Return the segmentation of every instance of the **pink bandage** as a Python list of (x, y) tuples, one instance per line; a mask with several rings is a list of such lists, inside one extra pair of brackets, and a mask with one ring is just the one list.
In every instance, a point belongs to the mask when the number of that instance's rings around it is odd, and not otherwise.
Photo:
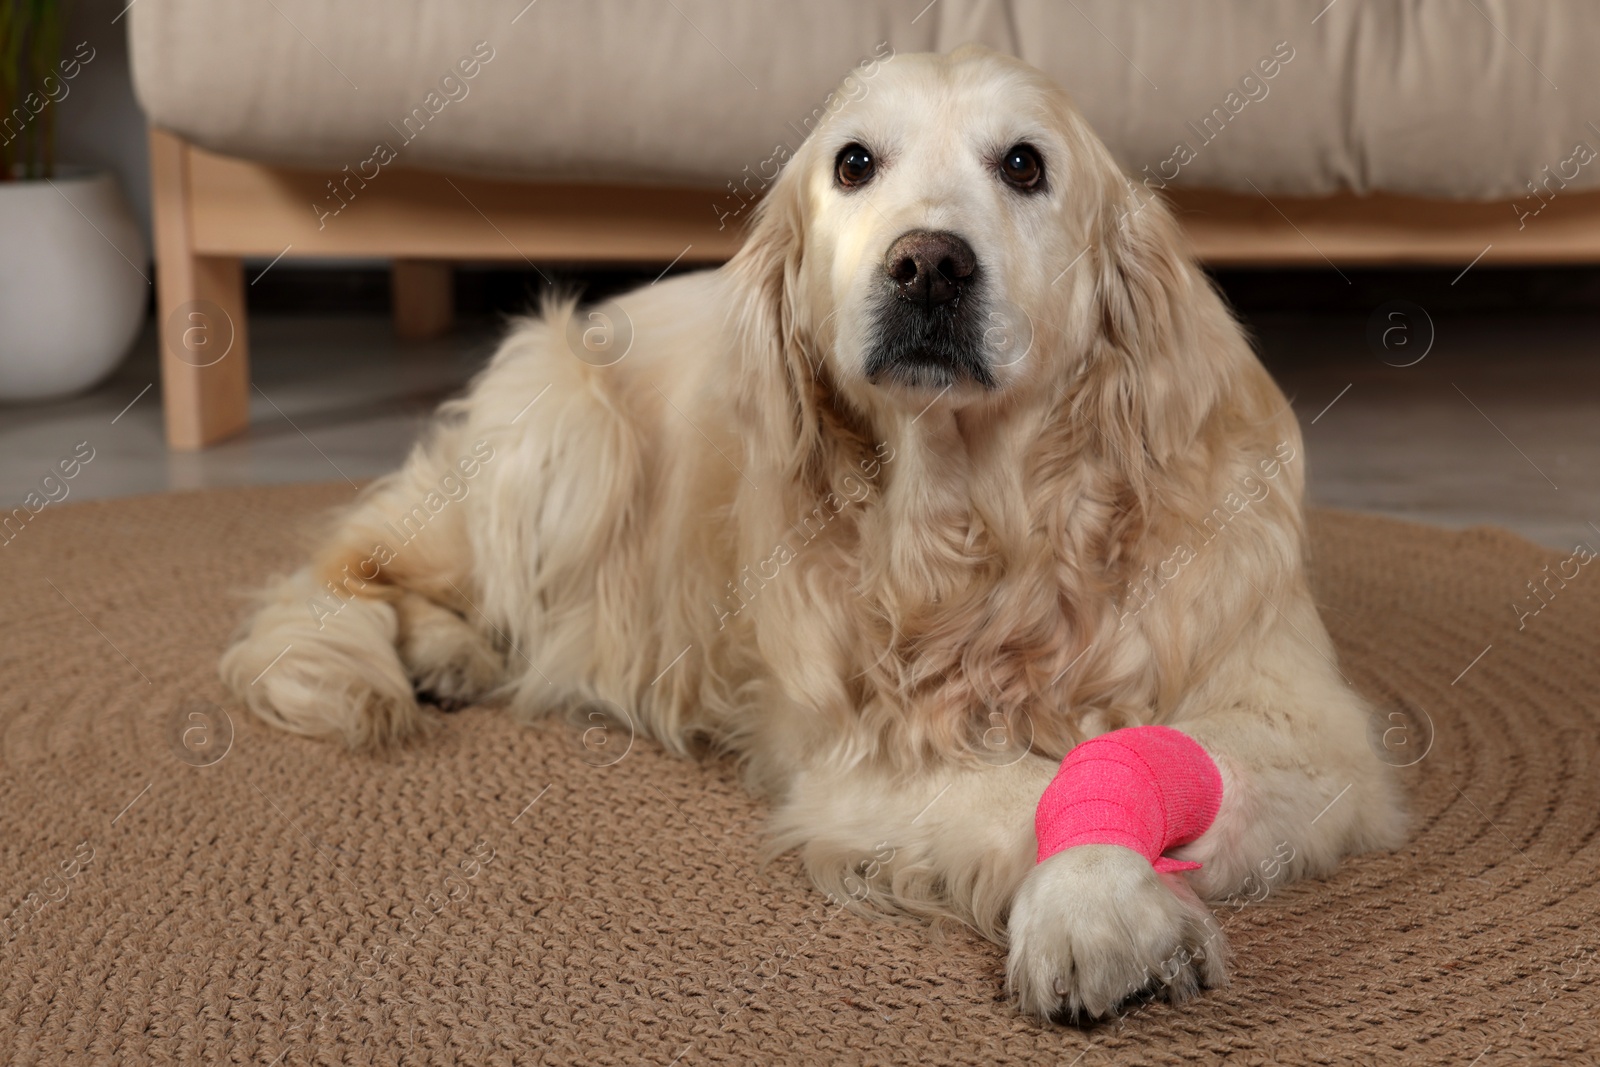
[(1214, 761), (1196, 741), (1180, 731), (1162, 726), (1145, 726), (1116, 730), (1077, 745), (1067, 754), (1056, 777), (1045, 790), (1035, 811), (1039, 863), (1065, 849), (1082, 844), (1114, 844), (1131, 848), (1147, 858), (1158, 872), (1197, 870), (1201, 864), (1170, 859), (1161, 855), (1169, 848), (1195, 840), (1211, 826), (1222, 801), (1222, 779)]

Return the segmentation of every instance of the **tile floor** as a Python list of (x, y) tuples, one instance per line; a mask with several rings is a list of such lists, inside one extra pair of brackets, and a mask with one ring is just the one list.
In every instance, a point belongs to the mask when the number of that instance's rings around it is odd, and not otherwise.
[[(1249, 320), (1265, 359), (1289, 395), (1305, 429), (1314, 504), (1377, 512), (1454, 527), (1493, 522), (1553, 547), (1571, 548), (1578, 539), (1600, 546), (1600, 315), (1504, 314), (1439, 317), (1433, 346), (1418, 364), (1397, 368), (1416, 352), (1384, 352), (1368, 343), (1366, 316), (1260, 314)], [(393, 339), (387, 319), (376, 315), (305, 316), (255, 314), (252, 323), (254, 378), (251, 431), (200, 455), (168, 453), (161, 440), (159, 388), (154, 335), (148, 328), (130, 359), (105, 383), (84, 396), (49, 404), (0, 407), (0, 503), (14, 505), (79, 442), (88, 441), (95, 457), (69, 485), (69, 501), (211, 486), (369, 478), (396, 465), (433, 405), (459, 387), (491, 353), (499, 327), (485, 318), (438, 342), (404, 346)]]

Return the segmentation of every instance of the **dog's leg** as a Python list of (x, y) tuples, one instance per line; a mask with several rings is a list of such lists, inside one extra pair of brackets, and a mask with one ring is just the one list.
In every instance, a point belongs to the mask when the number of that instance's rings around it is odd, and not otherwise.
[(358, 747), (377, 746), (415, 734), (423, 725), (411, 683), (396, 653), (397, 616), (388, 599), (352, 595), (329, 610), (331, 595), (313, 568), (307, 567), (273, 584), (263, 594), (260, 606), (220, 662), (221, 677), (233, 694), (264, 720), (288, 731), (314, 737), (342, 739)]
[(1226, 981), (1227, 948), (1220, 920), (1205, 906), (1241, 893), (1251, 900), (1292, 877), (1325, 873), (1344, 855), (1401, 842), (1405, 820), (1386, 770), (1366, 744), (1367, 707), (1325, 666), (1280, 674), (1269, 661), (1249, 693), (1225, 706), (1197, 712), (1171, 724), (1200, 741), (1223, 773), (1223, 806), (1208, 832), (1171, 854), (1202, 863), (1200, 871), (1158, 874), (1141, 854), (1116, 845), (1079, 845), (1037, 864), (1034, 813), (1039, 799), (1058, 765), (1033, 755), (1006, 766), (929, 769), (912, 778), (865, 769), (807, 771), (798, 776), (777, 815), (778, 847), (799, 846), (810, 875), (834, 900), (883, 910), (956, 918), (1009, 947), (1008, 985), (1026, 1011), (1055, 1019), (1101, 1018), (1140, 993), (1162, 992), (1175, 1001)]
[(453, 702), (480, 696), (499, 681), (494, 649), (465, 622), (464, 590), (471, 588), (472, 558), (465, 515), (472, 498), (448, 503), (440, 484), (450, 477), (461, 443), (442, 433), (429, 449), (418, 449), (401, 470), (375, 484), (341, 515), (310, 564), (269, 587), (256, 612), (220, 662), (223, 680), (240, 700), (272, 724), (303, 735), (341, 739), (360, 747), (381, 746), (419, 733), (428, 721), (416, 702), (415, 685)]
[(1033, 866), (1036, 848), (1033, 821), (1034, 808), (1057, 768), (1055, 763), (1030, 754), (1003, 765), (952, 765), (925, 768), (914, 776), (899, 775), (862, 764), (840, 770), (826, 765), (799, 773), (774, 815), (774, 847), (783, 851), (797, 846), (811, 879), (836, 903), (871, 910), (960, 920), (993, 940), (1004, 942), (1005, 915), (1016, 889)]
[(813, 880), (835, 901), (870, 909), (958, 919), (1011, 950), (1007, 983), (1027, 1011), (1045, 1017), (1102, 1016), (1139, 992), (1164, 986), (1176, 999), (1225, 980), (1222, 944), (1213, 937), (1214, 919), (1179, 874), (1157, 875), (1142, 855), (1118, 846), (1079, 845), (1036, 867), (1035, 807), (1059, 765), (1031, 754), (1013, 765), (928, 771), (910, 781), (866, 772), (803, 775), (780, 815), (780, 845), (803, 843), (802, 857)]
[[(1163, 989), (1174, 1001), (1226, 980), (1227, 947), (1222, 927), (1227, 916), (1296, 877), (1325, 874), (1346, 854), (1398, 846), (1404, 838), (1406, 816), (1389, 771), (1367, 743), (1368, 708), (1326, 662), (1291, 644), (1300, 639), (1285, 628), (1275, 645), (1257, 651), (1252, 679), (1232, 702), (1199, 706), (1170, 724), (1198, 741), (1218, 766), (1224, 783), (1222, 804), (1211, 827), (1197, 840), (1170, 851), (1174, 857), (1203, 864), (1198, 871), (1159, 874), (1134, 850), (1112, 845), (1083, 845), (1061, 851), (1030, 871), (1017, 893), (1010, 916), (1009, 984), (1026, 1011), (1047, 1017), (1103, 1017), (1140, 989)], [(1219, 921), (1199, 901), (1232, 904)], [(1303, 631), (1322, 634), (1308, 606)]]

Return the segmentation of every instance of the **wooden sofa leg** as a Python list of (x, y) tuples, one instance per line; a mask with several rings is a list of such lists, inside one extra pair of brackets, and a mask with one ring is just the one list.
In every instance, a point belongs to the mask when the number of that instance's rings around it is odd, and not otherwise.
[(194, 452), (248, 427), (250, 391), (246, 306), (242, 265), (239, 258), (196, 255), (194, 248), (189, 181), (189, 145), (177, 136), (155, 128), (150, 131), (153, 213), (157, 266), (157, 309), (161, 350), (161, 371), (167, 443), (174, 450)]
[(393, 318), (396, 335), (403, 340), (423, 340), (438, 337), (448, 332), (453, 322), (453, 274), (451, 263), (431, 260), (395, 259), (391, 268), (391, 287)]
[(238, 258), (194, 257), (174, 270), (165, 263), (158, 267), (162, 382), (168, 447), (181, 451), (198, 451), (244, 430), (249, 424), (250, 387), (247, 326), (242, 265)]

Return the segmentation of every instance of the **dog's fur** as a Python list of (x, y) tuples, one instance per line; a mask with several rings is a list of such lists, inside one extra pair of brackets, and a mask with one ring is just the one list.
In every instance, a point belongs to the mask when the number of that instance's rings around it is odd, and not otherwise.
[[(632, 335), (617, 363), (577, 358), (572, 337), (607, 324), (561, 301), (517, 326), (465, 397), (450, 402), (402, 468), (364, 491), (308, 566), (275, 585), (221, 666), (225, 680), (256, 713), (291, 731), (376, 746), (425, 732), (417, 691), (453, 702), (497, 696), (523, 714), (613, 705), (670, 751), (733, 750), (774, 806), (776, 848), (798, 848), (814, 881), (843, 903), (961, 920), (1009, 947), (1008, 982), (1024, 1009), (1043, 1016), (1103, 1016), (1131, 995), (1162, 987), (1175, 999), (1226, 979), (1222, 938), (1206, 906), (1251, 883), (1326, 873), (1345, 854), (1400, 843), (1403, 806), (1368, 740), (1369, 709), (1342, 678), (1303, 575), (1303, 457), (1295, 418), (1222, 301), (1185, 252), (1169, 209), (1127, 180), (1058, 88), (1022, 62), (968, 47), (947, 56), (898, 56), (807, 139), (761, 205), (744, 247), (725, 268), (666, 280), (621, 297), (610, 327)], [(1210, 831), (1174, 854), (1203, 863), (1196, 873), (1160, 875), (1129, 849), (1081, 845), (1034, 865), (1033, 808), (1065, 751), (1111, 728), (1168, 723), (1202, 741), (1224, 775), (1223, 807)], [(866, 371), (895, 319), (884, 272), (887, 246), (913, 230), (959, 233), (980, 264), (963, 313), (983, 315), (988, 378), (870, 381)], [(995, 154), (1029, 143), (1045, 158), (1045, 188), (1026, 195), (999, 179)], [(860, 189), (835, 185), (835, 154), (852, 141), (872, 146), (879, 172)]]

